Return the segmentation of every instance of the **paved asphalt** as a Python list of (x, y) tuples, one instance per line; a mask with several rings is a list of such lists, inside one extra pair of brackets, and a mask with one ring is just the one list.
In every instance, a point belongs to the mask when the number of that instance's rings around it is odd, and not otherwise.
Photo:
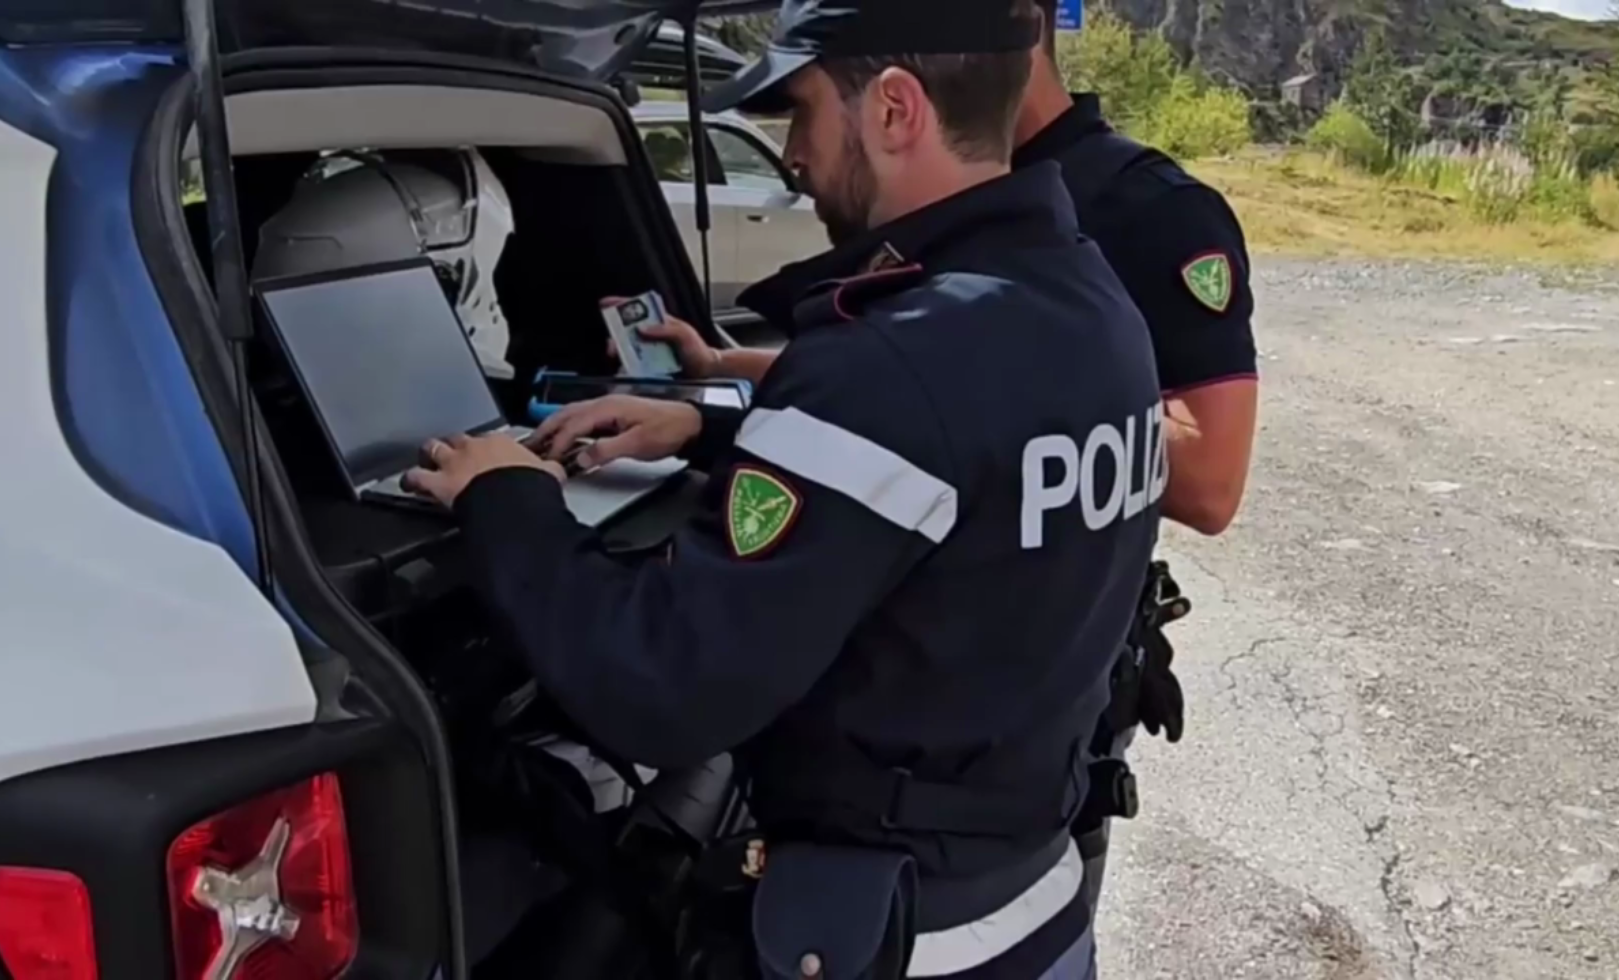
[(1449, 266), (1269, 260), (1260, 266), (1258, 327), (1264, 376), (1260, 445), (1246, 510), (1225, 538), (1209, 541), (1172, 529), (1165, 549), (1195, 608), (1173, 631), (1190, 707), (1189, 735), (1175, 747), (1144, 736), (1135, 743), (1144, 814), (1119, 829), (1100, 922), (1103, 980), (1373, 980), (1610, 980), (1619, 976), (1619, 275), (1559, 278)]

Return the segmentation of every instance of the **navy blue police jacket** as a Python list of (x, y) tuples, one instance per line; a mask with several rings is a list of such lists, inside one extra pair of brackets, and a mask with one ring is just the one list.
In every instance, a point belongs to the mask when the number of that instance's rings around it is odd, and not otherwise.
[(476, 478), (455, 502), (476, 581), (549, 695), (602, 748), (651, 767), (686, 767), (732, 750), (750, 784), (750, 809), (768, 836), (903, 848), (915, 855), (922, 875), (980, 875), (1051, 845), (1086, 791), (1079, 749), (1106, 703), (1108, 671), (1126, 633), (1158, 530), (1157, 502), (1166, 480), (1159, 388), (1145, 324), (1094, 245), (1080, 237), (1056, 165), (1002, 176), (877, 229), (864, 238), (787, 269), (743, 294), (745, 303), (792, 334), (745, 414), (710, 411), (688, 455), (710, 474), (703, 511), (675, 535), (667, 554), (627, 566), (603, 553), (567, 510), (555, 478), (532, 468), (501, 469)]
[(1149, 324), (1160, 378), (1167, 396), (1231, 380), (1257, 377), (1249, 255), (1240, 223), (1223, 197), (1162, 153), (1129, 142), (1107, 125), (1096, 94), (1076, 93), (1070, 108), (1014, 151), (1013, 164), (1018, 168), (1057, 160), (1076, 210), (1081, 232), (1097, 243)]

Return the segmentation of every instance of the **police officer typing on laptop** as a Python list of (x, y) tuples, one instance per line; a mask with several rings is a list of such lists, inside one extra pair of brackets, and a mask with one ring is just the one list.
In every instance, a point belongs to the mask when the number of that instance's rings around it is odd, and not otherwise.
[[(717, 97), (748, 109), (792, 111), (788, 149), (835, 246), (749, 289), (742, 302), (793, 335), (745, 412), (616, 396), (565, 408), (535, 434), (546, 459), (502, 435), (430, 443), (409, 484), (454, 507), (483, 599), (509, 626), (542, 685), (596, 742), (631, 762), (678, 769), (729, 751), (738, 759), (768, 858), (753, 901), (752, 939), (763, 976), (891, 977), (1084, 978), (1095, 972), (1078, 853), (1068, 828), (1086, 791), (1083, 746), (1108, 698), (1108, 670), (1128, 629), (1156, 535), (1166, 474), (1159, 386), (1145, 324), (1094, 246), (1080, 236), (1056, 164), (1009, 171), (1012, 129), (1039, 23), (1026, 0), (788, 0), (768, 53)], [(705, 508), (659, 557), (629, 567), (600, 554), (563, 504), (559, 456), (593, 433), (583, 464), (683, 454), (711, 474)]]

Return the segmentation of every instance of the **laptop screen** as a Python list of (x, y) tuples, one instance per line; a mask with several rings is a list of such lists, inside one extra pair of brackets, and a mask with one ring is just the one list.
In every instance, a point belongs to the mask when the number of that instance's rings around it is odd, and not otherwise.
[(283, 348), (354, 487), (395, 474), (415, 464), (426, 440), (490, 428), (504, 421), (462, 327), (428, 260), (374, 268), (262, 284), (259, 296)]

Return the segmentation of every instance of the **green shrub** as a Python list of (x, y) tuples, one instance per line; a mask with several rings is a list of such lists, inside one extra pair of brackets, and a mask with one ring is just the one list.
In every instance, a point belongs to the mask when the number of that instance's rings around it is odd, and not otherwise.
[(1343, 164), (1372, 173), (1381, 173), (1389, 169), (1390, 163), (1384, 142), (1360, 116), (1341, 101), (1333, 103), (1306, 134), (1305, 141), (1308, 147), (1327, 154)]
[(1252, 142), (1247, 99), (1236, 90), (1208, 83), (1182, 67), (1169, 43), (1159, 33), (1138, 33), (1114, 12), (1103, 8), (1088, 14), (1084, 31), (1058, 36), (1057, 62), (1070, 89), (1096, 92), (1110, 121), (1122, 131), (1169, 154), (1185, 158), (1230, 154)]
[(1612, 175), (1604, 173), (1593, 178), (1590, 187), (1590, 201), (1592, 216), (1594, 222), (1609, 229), (1619, 231), (1619, 179)]
[(1176, 157), (1189, 158), (1228, 155), (1248, 145), (1252, 141), (1247, 100), (1236, 90), (1212, 86), (1199, 90), (1190, 78), (1184, 74), (1177, 77), (1166, 95), (1146, 112), (1131, 129), (1132, 136)]
[(1592, 205), (1590, 184), (1579, 176), (1570, 165), (1565, 167), (1548, 167), (1537, 170), (1528, 187), (1527, 202), (1542, 219), (1549, 221), (1576, 221), (1593, 224), (1597, 221)]
[(1619, 126), (1594, 125), (1578, 129), (1573, 133), (1572, 148), (1577, 168), (1582, 175), (1588, 176), (1599, 173), (1619, 171)]
[(1526, 120), (1517, 141), (1524, 152), (1535, 166), (1559, 166), (1574, 154), (1574, 146), (1572, 133), (1568, 125), (1559, 117), (1549, 111), (1541, 111), (1533, 114)]
[(1184, 74), (1174, 52), (1160, 34), (1136, 32), (1118, 15), (1105, 8), (1087, 12), (1084, 30), (1058, 36), (1057, 63), (1071, 90), (1095, 92), (1112, 122), (1126, 131), (1150, 114), (1159, 103), (1169, 96), (1177, 78)]

